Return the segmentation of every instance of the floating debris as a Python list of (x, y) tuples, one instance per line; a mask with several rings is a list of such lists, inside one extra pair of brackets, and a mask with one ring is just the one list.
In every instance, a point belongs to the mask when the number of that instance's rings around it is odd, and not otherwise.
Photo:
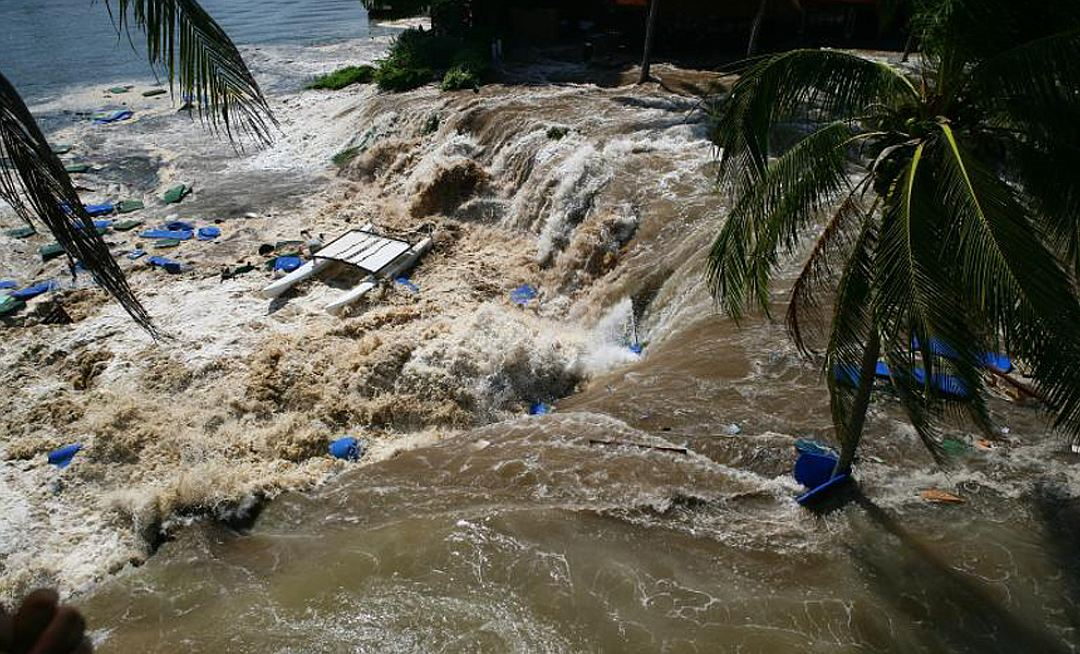
[(328, 449), (330, 454), (334, 457), (341, 460), (356, 461), (360, 460), (366, 451), (368, 444), (366, 440), (359, 440), (351, 436), (347, 436), (331, 443)]
[(536, 288), (529, 284), (523, 284), (512, 291), (510, 295), (511, 301), (518, 305), (525, 306), (532, 300), (538, 298), (538, 292)]
[(919, 493), (923, 500), (932, 503), (957, 504), (965, 503), (966, 500), (952, 493), (938, 489), (925, 489)]
[(121, 200), (117, 206), (117, 211), (122, 214), (129, 213), (143, 209), (145, 205), (141, 200)]
[(185, 197), (191, 193), (192, 189), (188, 186), (184, 184), (179, 184), (168, 189), (162, 197), (163, 201), (168, 204), (175, 204), (181, 202)]
[(48, 454), (48, 462), (60, 469), (64, 469), (70, 465), (75, 455), (83, 448), (82, 444), (77, 443), (62, 447), (53, 451)]

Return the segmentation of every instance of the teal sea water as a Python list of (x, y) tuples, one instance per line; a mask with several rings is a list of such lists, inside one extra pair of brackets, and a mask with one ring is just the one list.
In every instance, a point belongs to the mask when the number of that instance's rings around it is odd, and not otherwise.
[[(105, 2), (86, 0), (0, 0), (0, 70), (29, 101), (41, 100), (60, 92), (67, 86), (132, 77), (146, 77), (150, 71), (137, 34), (131, 41), (117, 33)], [(202, 4), (229, 33), (238, 45), (285, 44), (308, 45), (364, 37), (371, 34), (366, 12), (358, 0), (203, 0)]]

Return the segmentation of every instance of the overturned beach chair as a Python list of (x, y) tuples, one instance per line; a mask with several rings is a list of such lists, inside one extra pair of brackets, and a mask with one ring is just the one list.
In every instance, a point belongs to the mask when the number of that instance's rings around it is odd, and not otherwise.
[(383, 236), (371, 231), (374, 227), (369, 224), (355, 230), (351, 230), (328, 244), (314, 255), (313, 260), (264, 288), (261, 292), (262, 297), (276, 298), (300, 282), (314, 276), (334, 262), (341, 262), (360, 269), (370, 275), (364, 281), (326, 305), (325, 309), (331, 313), (337, 313), (356, 302), (379, 284), (381, 280), (395, 278), (415, 266), (420, 257), (431, 248), (432, 240), (429, 236), (414, 244), (407, 241)]

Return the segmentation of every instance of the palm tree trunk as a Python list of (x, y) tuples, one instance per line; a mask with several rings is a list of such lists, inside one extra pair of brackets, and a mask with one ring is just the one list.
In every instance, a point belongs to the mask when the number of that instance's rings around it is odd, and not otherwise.
[(747, 56), (751, 56), (756, 52), (758, 39), (760, 34), (760, 30), (767, 10), (768, 0), (761, 0), (756, 15), (752, 23), (747, 52)]
[(655, 28), (656, 16), (658, 7), (660, 0), (650, 0), (647, 20), (643, 59), (641, 69), (641, 74), (639, 80), (639, 84), (644, 84), (650, 80), (652, 50)]
[(846, 432), (840, 457), (834, 471), (834, 475), (850, 470), (857, 449), (861, 439), (862, 433), (874, 383), (877, 362), (880, 351), (880, 339), (876, 330), (872, 330), (870, 341), (865, 348), (861, 363), (858, 384), (850, 418), (850, 423), (844, 427)]

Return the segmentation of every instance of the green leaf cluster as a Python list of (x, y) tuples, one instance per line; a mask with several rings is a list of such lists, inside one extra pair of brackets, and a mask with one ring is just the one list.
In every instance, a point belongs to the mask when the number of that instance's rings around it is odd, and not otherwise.
[(338, 90), (356, 84), (368, 84), (374, 81), (376, 68), (367, 64), (356, 66), (348, 66), (319, 77), (307, 85), (307, 89)]

